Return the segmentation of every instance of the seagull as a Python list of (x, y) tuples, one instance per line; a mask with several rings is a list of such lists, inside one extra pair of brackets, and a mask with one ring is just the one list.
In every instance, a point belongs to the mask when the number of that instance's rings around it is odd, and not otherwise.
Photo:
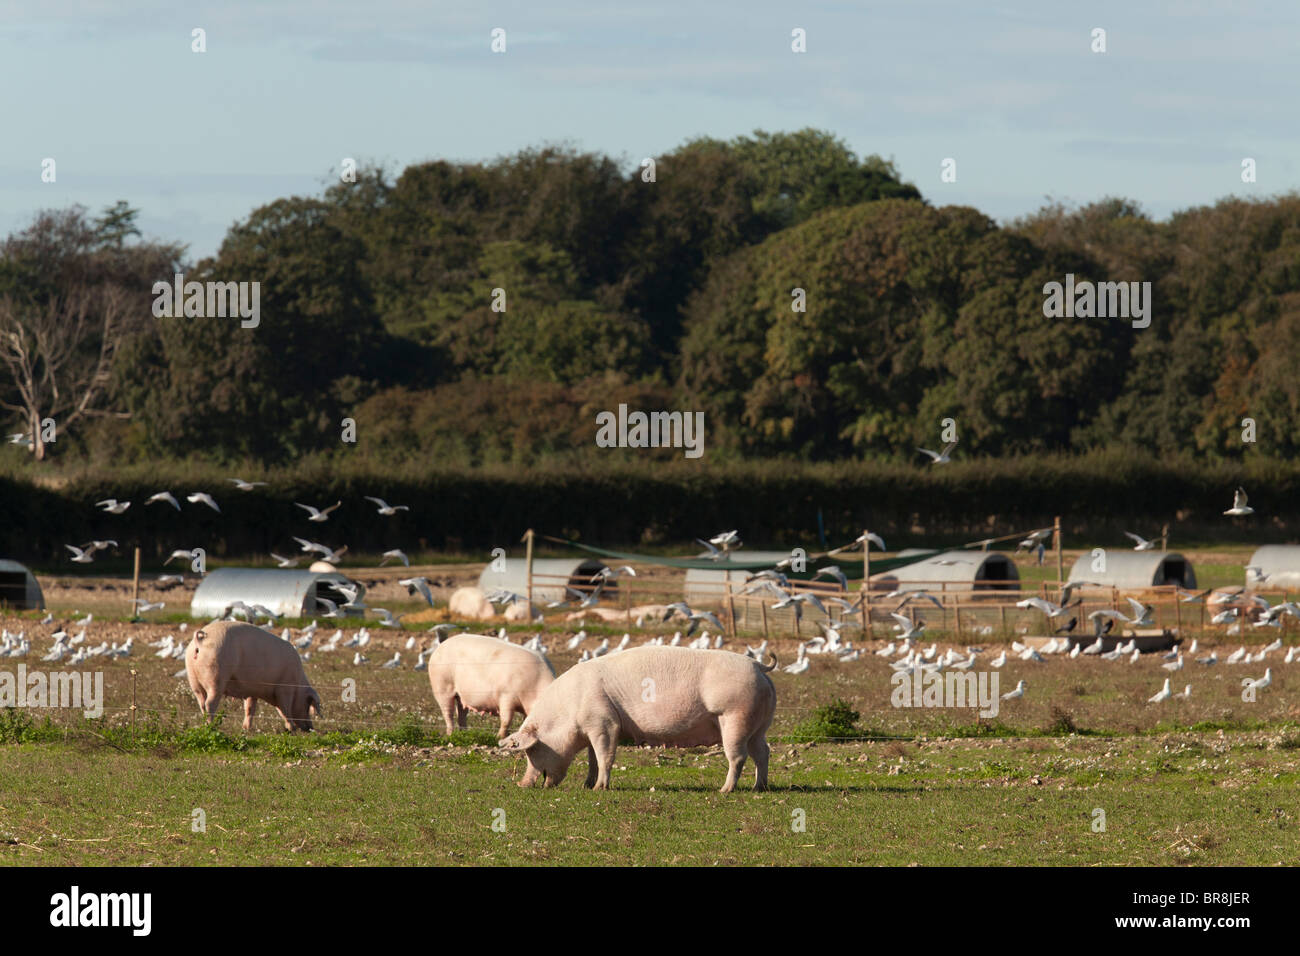
[(87, 551), (72, 545), (65, 544), (65, 548), (69, 549), (73, 554), (71, 561), (75, 563), (91, 563), (93, 559), (94, 548)]
[(637, 576), (635, 569), (628, 565), (624, 565), (617, 568), (603, 567), (592, 576), (593, 581), (598, 579), (607, 582), (612, 580), (621, 575), (633, 577)]
[(805, 647), (801, 642), (798, 652), (797, 660), (783, 668), (784, 673), (795, 675), (806, 672), (810, 666), (810, 659), (806, 656)]
[(462, 625), (443, 623), (435, 625), (428, 630), (435, 634), (436, 643), (440, 643), (446, 639), (455, 630), (462, 629)]
[(1065, 612), (1066, 608), (1055, 604), (1042, 598), (1036, 597), (1032, 597), (1015, 603), (1017, 608), (1035, 608), (1041, 611), (1050, 619), (1058, 617)]
[(293, 568), (301, 561), (301, 557), (289, 558), (288, 559), (273, 552), (269, 555), (276, 560), (278, 568)]
[(927, 455), (932, 459), (931, 463), (936, 465), (950, 462), (950, 454), (954, 450), (958, 443), (955, 441), (948, 444), (940, 454), (924, 448), (918, 448), (919, 451)]
[(1222, 513), (1225, 515), (1242, 516), (1254, 513), (1254, 509), (1247, 506), (1247, 495), (1243, 488), (1239, 486), (1234, 495), (1233, 507)]
[(395, 669), (401, 667), (401, 657), (400, 652), (395, 652), (394, 657), (380, 666), (384, 669)]
[(156, 580), (156, 585), (161, 589), (165, 589), (176, 585), (180, 585), (184, 583), (184, 579), (183, 575), (162, 574)]
[(164, 566), (168, 564), (174, 559), (189, 560), (193, 558), (193, 551), (189, 549), (177, 549), (172, 552), (168, 558), (164, 562)]
[(579, 645), (588, 637), (585, 629), (576, 633), (566, 644), (566, 649), (570, 651), (576, 650)]
[(1082, 654), (1087, 655), (1096, 655), (1101, 654), (1104, 643), (1103, 637), (1098, 635), (1094, 643), (1089, 645), (1082, 650)]
[(1196, 658), (1197, 662), (1207, 666), (1211, 666), (1218, 663), (1217, 651), (1211, 651), (1210, 655), (1200, 658)]
[(1238, 650), (1234, 652), (1226, 659), (1226, 663), (1231, 664), (1235, 664), (1241, 661), (1247, 655), (1243, 644)]
[(1173, 695), (1173, 699), (1178, 699), (1185, 700), (1190, 699), (1191, 693), (1191, 685), (1189, 684), (1185, 686), (1183, 691)]
[(854, 540), (853, 545), (861, 544), (865, 547), (871, 544), (875, 544), (879, 550), (883, 551), (887, 550), (883, 539), (877, 534), (870, 532), (866, 532)]
[(1184, 660), (1180, 652), (1172, 663), (1165, 663), (1161, 665), (1163, 669), (1173, 672), (1181, 670), (1184, 665)]
[(1272, 682), (1271, 668), (1266, 668), (1266, 673), (1262, 678), (1255, 680), (1246, 679), (1245, 686), (1253, 690), (1259, 690), (1264, 689), (1270, 686)]
[(990, 667), (998, 669), (1004, 666), (1007, 661), (1007, 653), (1004, 648), (1000, 654), (989, 662)]
[(395, 506), (389, 505), (386, 501), (381, 498), (366, 496), (362, 496), (367, 500), (376, 504), (378, 508), (378, 514), (385, 516), (390, 516), (394, 515), (399, 511), (409, 511), (409, 506), (401, 505)]
[(382, 554), (382, 559), (379, 566), (381, 567), (387, 564), (388, 560), (400, 560), (404, 566), (409, 567), (410, 563), (409, 559), (405, 553), (399, 549), (393, 549)]
[(1162, 689), (1148, 699), (1148, 703), (1160, 703), (1169, 699), (1172, 695), (1170, 687), (1170, 679), (1166, 677)]
[(1032, 550), (1040, 541), (1044, 541), (1054, 533), (1054, 528), (1042, 529), (1033, 532), (1027, 537), (1019, 542), (1017, 546), (1017, 553), (1023, 550)]
[(1156, 543), (1131, 532), (1126, 532), (1124, 534), (1135, 542), (1135, 546), (1133, 550), (1138, 552), (1152, 550), (1156, 547)]
[(1026, 681), (1022, 679), (1018, 683), (1015, 689), (1003, 695), (1001, 699), (1005, 700), (1018, 699), (1023, 697), (1027, 686)]
[(414, 577), (400, 580), (397, 584), (407, 587), (409, 595), (418, 592), (426, 601), (430, 607), (434, 607), (434, 600), (427, 579), (423, 577)]
[(96, 507), (100, 507), (107, 513), (118, 515), (123, 514), (131, 505), (131, 501), (119, 502), (117, 499), (111, 498), (96, 503)]
[(135, 599), (138, 606), (137, 613), (142, 614), (154, 610), (165, 608), (165, 602), (161, 602), (153, 603), (146, 600), (137, 598)]
[(940, 610), (945, 610), (943, 602), (933, 595), (923, 590), (908, 591), (903, 600), (895, 610), (899, 610), (913, 600), (927, 600)]
[(321, 510), (312, 506), (294, 502), (295, 505), (309, 512), (308, 520), (314, 522), (326, 522), (330, 513), (341, 506), (341, 501), (337, 501), (335, 505)]
[(1209, 589), (1199, 592), (1191, 592), (1176, 588), (1181, 603), (1199, 603), (1207, 597), (1211, 593), (1213, 589)]
[(208, 493), (200, 492), (195, 492), (186, 496), (187, 501), (194, 504), (204, 504), (220, 514), (220, 509), (214, 499)]
[(353, 664), (358, 666), (369, 662), (368, 658), (362, 655), (360, 651), (356, 651), (354, 654)]
[(153, 503), (165, 502), (171, 504), (176, 510), (181, 511), (179, 503), (172, 493), (168, 491), (163, 491), (150, 496), (145, 502), (146, 506)]
[(427, 671), (427, 665), (428, 658), (433, 652), (434, 648), (430, 648), (419, 652), (416, 663), (413, 668), (416, 671)]
[(848, 581), (844, 573), (838, 566), (833, 565), (829, 565), (816, 571), (812, 577), (824, 576), (823, 575), (834, 578), (840, 585), (842, 589), (848, 591)]
[(890, 616), (900, 623), (894, 628), (902, 632), (901, 636), (905, 640), (913, 640), (923, 632), (925, 628), (925, 622), (920, 620), (914, 624), (910, 619), (905, 616), (892, 611)]
[(381, 608), (374, 608), (373, 610), (380, 615), (380, 625), (386, 627), (395, 627), (399, 626), (400, 619), (406, 615), (404, 614), (393, 615), (388, 609)]
[(238, 490), (245, 492), (250, 491), (257, 487), (266, 485), (266, 482), (252, 482), (246, 481), (240, 478), (228, 478), (227, 480), (235, 485)]

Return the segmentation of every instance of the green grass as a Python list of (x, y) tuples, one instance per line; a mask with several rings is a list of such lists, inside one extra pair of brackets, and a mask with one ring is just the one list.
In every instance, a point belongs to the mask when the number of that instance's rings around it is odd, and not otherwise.
[[(560, 789), (518, 789), (522, 761), (481, 746), (375, 746), (369, 751), (315, 739), (310, 750), (279, 753), (259, 739), (245, 751), (175, 752), (150, 747), (124, 753), (105, 742), (15, 744), (0, 750), (0, 861), (26, 865), (379, 864), (989, 864), (1279, 864), (1293, 862), (1298, 838), (1300, 751), (1276, 734), (1175, 734), (1159, 738), (1004, 741), (990, 740), (782, 745), (773, 749), (771, 792), (718, 795), (726, 764), (717, 752), (620, 748), (609, 793), (582, 789), (585, 761), (580, 756)], [(1105, 811), (1105, 832), (1094, 831), (1097, 808)], [(203, 812), (207, 830), (193, 831), (196, 809)]]

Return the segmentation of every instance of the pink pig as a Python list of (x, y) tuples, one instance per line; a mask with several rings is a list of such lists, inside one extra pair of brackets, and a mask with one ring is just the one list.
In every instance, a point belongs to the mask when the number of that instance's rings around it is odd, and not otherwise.
[(430, 657), (427, 668), (433, 694), (444, 716), (447, 735), (453, 732), (453, 718), (465, 729), (467, 712), (500, 715), (499, 737), (504, 737), (516, 712), (527, 715), (532, 712), (535, 701), (555, 679), (554, 671), (545, 657), (526, 648), (492, 637), (470, 634), (458, 634), (441, 643)]
[(245, 700), (244, 730), (250, 730), (258, 699), (276, 706), (288, 730), (312, 730), (312, 709), (318, 717), (321, 713), (320, 697), (308, 682), (299, 654), (292, 645), (268, 631), (250, 624), (230, 621), (213, 621), (196, 632), (186, 652), (186, 671), (190, 686), (201, 709), (211, 717), (216, 717), (223, 695)]
[(574, 757), (585, 747), (589, 753), (586, 787), (607, 790), (618, 739), (630, 737), (635, 743), (687, 747), (723, 744), (730, 768), (721, 793), (732, 792), (748, 755), (755, 761), (755, 791), (766, 790), (769, 752), (766, 733), (775, 713), (776, 691), (767, 673), (777, 666), (775, 659), (767, 666), (733, 652), (650, 645), (578, 664), (555, 680), (542, 695), (518, 731), (501, 742), (503, 749), (525, 753), (529, 766), (519, 786), (531, 786), (540, 774), (547, 787), (562, 782)]

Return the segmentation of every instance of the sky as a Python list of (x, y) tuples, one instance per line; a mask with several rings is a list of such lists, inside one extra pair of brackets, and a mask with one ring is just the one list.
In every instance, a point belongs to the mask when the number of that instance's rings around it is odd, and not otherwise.
[[(396, 170), (433, 158), (474, 162), (553, 142), (608, 154), (632, 167), (698, 136), (729, 138), (755, 130), (828, 129), (861, 155), (882, 154), (935, 205), (971, 205), (1001, 222), (1033, 212), (1049, 200), (1078, 205), (1112, 195), (1134, 199), (1155, 219), (1231, 195), (1268, 196), (1300, 189), (1300, 3), (1209, 0), (978, 3), (965, 0), (680, 2), (626, 3), (285, 0), (0, 2), (0, 237), (25, 227), (39, 209), (82, 204), (97, 212), (121, 198), (137, 208), (145, 236), (187, 243), (193, 260), (215, 253), (228, 228), (261, 205), (287, 195), (319, 195), (347, 158)], [(194, 29), (205, 30), (206, 53), (192, 52)], [(791, 50), (795, 29), (806, 31), (806, 53)], [(1255, 160), (1256, 182), (1241, 181), (1245, 158)], [(955, 159), (956, 182), (942, 182), (943, 162)], [(505, 52), (491, 51), (494, 29), (505, 30)], [(41, 181), (45, 159), (55, 160), (55, 182)], [(1095, 52), (1097, 29), (1105, 30), (1105, 52)]]

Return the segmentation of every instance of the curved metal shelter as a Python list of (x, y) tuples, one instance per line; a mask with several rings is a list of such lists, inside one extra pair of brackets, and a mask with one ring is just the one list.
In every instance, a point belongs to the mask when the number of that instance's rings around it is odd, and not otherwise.
[[(605, 563), (596, 559), (555, 558), (551, 559), (534, 559), (532, 597), (535, 606), (565, 600), (572, 596), (565, 593), (566, 586), (589, 594), (594, 588), (593, 577), (607, 567)], [(525, 559), (508, 557), (502, 560), (502, 570), (494, 570), (493, 563), (489, 563), (480, 576), (478, 587), (488, 594), (497, 589), (504, 589), (527, 597), (528, 579), (528, 567)], [(602, 601), (618, 595), (617, 579), (610, 579), (602, 589)]]
[[(278, 615), (292, 617), (308, 617), (324, 613), (327, 608), (316, 600), (323, 597), (339, 605), (343, 613), (349, 616), (361, 616), (364, 608), (365, 587), (337, 572), (315, 572), (290, 569), (219, 568), (208, 573), (196, 589), (191, 606), (191, 616), (197, 618), (212, 618), (220, 616), (235, 600), (250, 605), (259, 604)], [(357, 607), (342, 609), (348, 599), (338, 588), (339, 583), (358, 588)]]
[[(941, 553), (907, 565), (872, 575), (870, 579), (872, 592), (883, 589), (907, 591), (926, 590), (968, 592), (993, 592), (1019, 589), (1019, 574), (1014, 562), (1004, 554), (997, 552), (969, 550), (955, 550)], [(900, 552), (900, 556), (906, 556), (909, 552)]]
[(1177, 585), (1186, 589), (1196, 589), (1195, 570), (1191, 562), (1178, 552), (1149, 551), (1137, 552), (1130, 550), (1105, 549), (1104, 570), (1093, 570), (1098, 558), (1090, 551), (1086, 552), (1075, 561), (1068, 579), (1070, 583), (1090, 583), (1107, 587), (1136, 590), (1162, 586)]
[(44, 605), (43, 592), (31, 571), (20, 563), (12, 560), (0, 559), (0, 607), (18, 610), (41, 609)]
[(1255, 570), (1246, 572), (1245, 581), (1247, 588), (1254, 589), (1263, 587), (1287, 589), (1300, 588), (1300, 545), (1266, 545), (1257, 549), (1252, 556), (1247, 567)]

